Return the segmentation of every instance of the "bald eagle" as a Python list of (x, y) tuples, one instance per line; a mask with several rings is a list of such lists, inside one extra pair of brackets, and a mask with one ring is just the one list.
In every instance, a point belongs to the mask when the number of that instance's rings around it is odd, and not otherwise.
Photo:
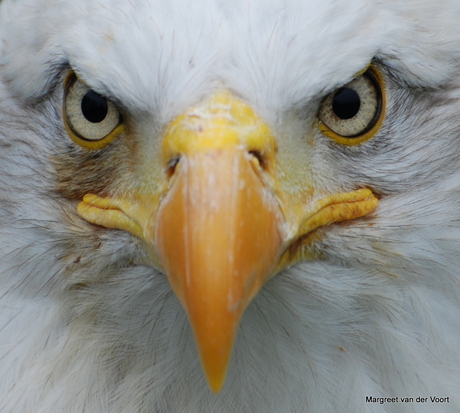
[(348, 0), (174, 0), (2, 0), (0, 4), (0, 412), (312, 412), (460, 412), (460, 53), (460, 3), (456, 0)]

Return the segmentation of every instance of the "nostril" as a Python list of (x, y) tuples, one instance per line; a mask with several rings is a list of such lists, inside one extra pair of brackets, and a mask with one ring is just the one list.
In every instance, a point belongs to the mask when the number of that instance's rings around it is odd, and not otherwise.
[(177, 166), (180, 160), (180, 156), (178, 155), (174, 155), (169, 161), (166, 168), (166, 173), (168, 178), (171, 178), (174, 174)]
[(252, 150), (248, 152), (252, 157), (256, 159), (259, 165), (262, 169), (266, 169), (267, 165), (267, 163), (264, 156), (262, 152), (256, 150)]

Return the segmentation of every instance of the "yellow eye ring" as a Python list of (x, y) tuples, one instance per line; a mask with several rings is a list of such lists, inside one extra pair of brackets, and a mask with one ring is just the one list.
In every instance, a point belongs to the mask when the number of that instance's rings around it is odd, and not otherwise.
[(125, 128), (119, 111), (111, 101), (94, 91), (78, 78), (73, 71), (67, 77), (64, 84), (64, 92), (63, 119), (65, 127), (71, 139), (79, 145), (87, 149), (95, 150), (103, 148), (124, 132)]
[[(375, 66), (371, 65), (368, 69), (358, 76), (351, 82), (328, 95), (322, 102), (318, 114), (318, 127), (322, 134), (343, 145), (358, 145), (372, 138), (379, 130), (385, 117), (386, 105), (386, 94), (383, 76)], [(345, 100), (341, 95), (346, 95)]]

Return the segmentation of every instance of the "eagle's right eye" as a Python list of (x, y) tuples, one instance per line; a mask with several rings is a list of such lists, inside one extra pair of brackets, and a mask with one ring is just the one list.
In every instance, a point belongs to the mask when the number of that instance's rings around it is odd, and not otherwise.
[(68, 79), (65, 89), (64, 104), (64, 122), (71, 138), (80, 145), (90, 149), (98, 149), (109, 143), (118, 134), (122, 121), (121, 115), (115, 104), (105, 97), (91, 89), (74, 74), (72, 73)]

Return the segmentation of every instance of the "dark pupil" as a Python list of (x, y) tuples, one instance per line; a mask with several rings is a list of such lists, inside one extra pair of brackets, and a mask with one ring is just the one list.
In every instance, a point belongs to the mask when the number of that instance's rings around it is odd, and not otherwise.
[(333, 110), (335, 115), (339, 118), (344, 120), (353, 118), (359, 111), (361, 103), (360, 98), (357, 92), (350, 88), (345, 87), (338, 90), (333, 99)]
[(81, 102), (81, 109), (84, 116), (89, 122), (95, 123), (99, 123), (103, 121), (108, 113), (108, 109), (107, 100), (95, 92), (90, 89), (84, 96)]

